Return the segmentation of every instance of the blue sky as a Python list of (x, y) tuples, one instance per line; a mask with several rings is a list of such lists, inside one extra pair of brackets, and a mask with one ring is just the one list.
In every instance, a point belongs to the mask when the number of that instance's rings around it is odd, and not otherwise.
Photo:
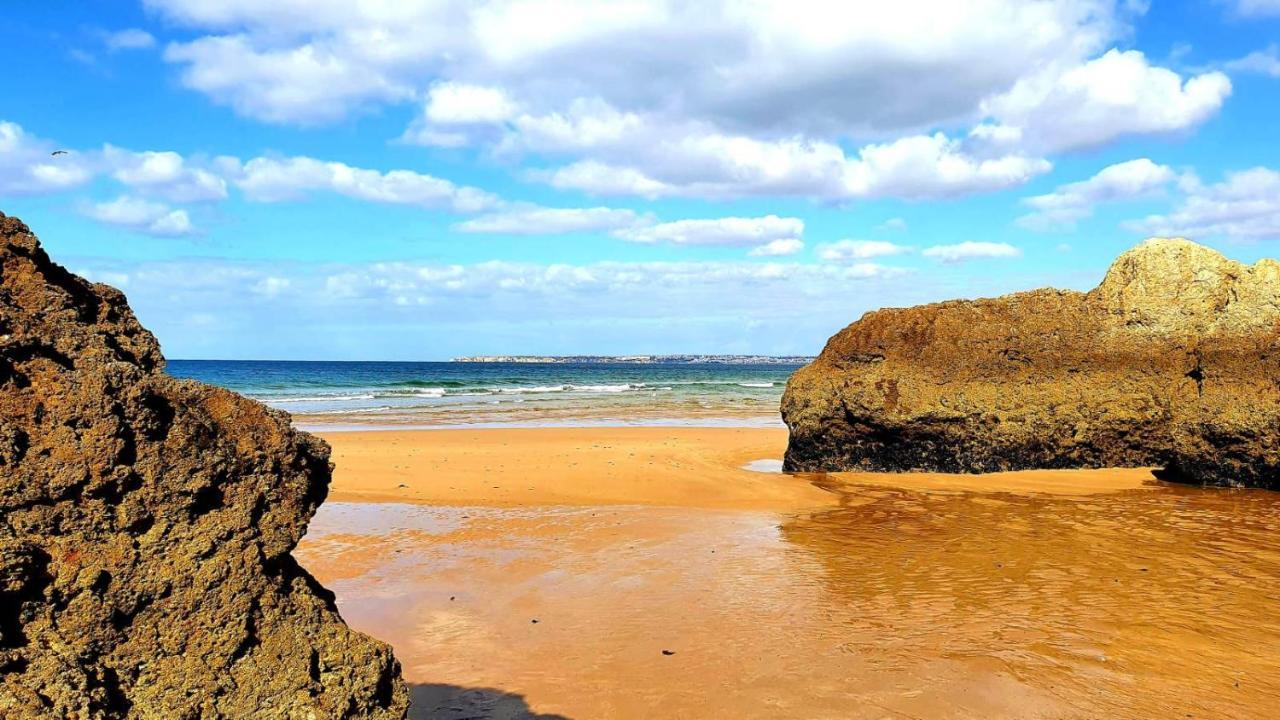
[(1274, 129), (1280, 102), (1280, 0), (1229, 0), (1176, 3), (989, 0), (972, 3), (671, 2), (628, 0), (606, 6), (577, 0), (354, 2), (149, 0), (139, 3), (10, 3), (0, 41), (0, 210), (24, 219), (63, 265), (123, 289), (171, 358), (440, 359), (462, 354), (703, 352), (816, 353), (829, 335), (871, 309), (1046, 286), (1089, 289), (1118, 253), (1151, 235), (1185, 234), (1246, 262), (1272, 255), (1280, 230), (1280, 147)]

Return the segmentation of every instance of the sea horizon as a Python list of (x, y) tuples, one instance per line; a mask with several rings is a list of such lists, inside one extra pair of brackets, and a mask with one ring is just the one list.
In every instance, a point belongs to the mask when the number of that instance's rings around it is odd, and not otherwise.
[(621, 426), (783, 427), (778, 410), (783, 387), (800, 363), (649, 362), (529, 362), (250, 360), (172, 360), (167, 364), (170, 374), (224, 387), (290, 413), (298, 427), (306, 429), (423, 429), (453, 427), (598, 427)]

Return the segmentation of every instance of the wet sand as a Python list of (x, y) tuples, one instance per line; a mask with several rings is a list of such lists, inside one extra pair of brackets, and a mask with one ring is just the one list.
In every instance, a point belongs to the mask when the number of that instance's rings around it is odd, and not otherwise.
[(330, 434), (339, 468), (333, 491), (297, 555), (335, 595), (350, 624), (392, 643), (415, 692), (414, 718), (568, 717), (935, 718), (1266, 718), (1280, 706), (1280, 494), (1169, 487), (1140, 470), (982, 476), (789, 476), (740, 470), (747, 461), (780, 456), (786, 435), (768, 430), (627, 429), (616, 431), (443, 431)]
[(740, 467), (755, 459), (780, 457), (788, 436), (783, 428), (641, 428), (565, 428), (369, 431), (320, 433), (333, 447), (334, 475), (330, 497), (335, 500), (411, 502), (438, 505), (595, 505), (624, 504), (730, 508), (796, 508), (831, 503), (829, 493), (782, 475), (751, 472)]
[[(750, 508), (784, 510), (838, 503), (838, 497), (806, 480), (776, 473), (753, 472), (743, 467), (756, 460), (781, 459), (787, 440), (786, 429), (762, 428), (613, 427), (438, 430), (386, 430), (318, 433), (332, 445), (335, 470), (329, 498), (339, 501), (388, 501), (443, 505), (601, 505), (624, 504), (741, 509)], [(845, 483), (946, 490), (1020, 491), (1073, 494), (1141, 488), (1153, 480), (1150, 470), (1127, 470), (1009, 472), (981, 475), (843, 473), (831, 476)]]

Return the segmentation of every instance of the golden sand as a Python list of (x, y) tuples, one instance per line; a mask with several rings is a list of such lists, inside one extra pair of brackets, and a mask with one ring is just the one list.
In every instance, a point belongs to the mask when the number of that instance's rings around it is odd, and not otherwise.
[(739, 467), (755, 459), (779, 457), (786, 442), (785, 429), (720, 428), (716, 429), (638, 427), (634, 428), (562, 428), (377, 431), (324, 433), (323, 437), (332, 444), (335, 470), (330, 497), (336, 500), (413, 502), (437, 505), (605, 505), (624, 504), (735, 508), (791, 508), (830, 503), (831, 496), (810, 484), (781, 475), (750, 472)]
[[(757, 459), (781, 459), (787, 437), (785, 429), (755, 428), (622, 428), (548, 428), (332, 432), (320, 434), (332, 445), (335, 469), (330, 498), (341, 501), (389, 501), (444, 505), (606, 505), (627, 504), (736, 509), (790, 509), (838, 503), (838, 496), (803, 478), (747, 470), (742, 466)], [(841, 473), (829, 477), (842, 482), (922, 489), (1080, 494), (1140, 488), (1154, 480), (1149, 469), (1073, 471), (1026, 471), (981, 475)]]
[(1012, 473), (988, 476), (898, 475), (788, 476), (741, 471), (746, 461), (780, 456), (786, 437), (775, 430), (624, 429), (439, 431), (329, 434), (338, 466), (332, 499), (322, 508), (297, 555), (335, 595), (350, 624), (392, 643), (413, 688), (417, 718), (1267, 718), (1280, 706), (1280, 496), (1267, 492), (1206, 490), (1157, 484), (1147, 471)]

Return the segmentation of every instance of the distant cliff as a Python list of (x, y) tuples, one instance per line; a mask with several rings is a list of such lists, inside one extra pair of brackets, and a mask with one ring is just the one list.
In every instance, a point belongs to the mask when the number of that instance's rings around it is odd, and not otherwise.
[(225, 390), (168, 377), (156, 339), (138, 324), (120, 291), (86, 282), (50, 261), (23, 223), (0, 214), (0, 717), (8, 719), (221, 718), (402, 718), (408, 695), (389, 647), (347, 628), (328, 593), (289, 555), (328, 491), (329, 449), (322, 441), (291, 429), (287, 416)]
[(774, 365), (797, 365), (809, 362), (814, 359), (809, 356), (724, 355), (637, 355), (615, 356), (582, 355), (572, 356), (484, 355), (482, 356), (467, 356), (454, 358), (453, 362), (466, 363), (581, 364), (718, 364), (741, 365), (753, 364)]
[(983, 472), (1029, 468), (1163, 466), (1177, 479), (1220, 485), (1280, 488), (1280, 263), (1268, 259), (1247, 267), (1188, 240), (1156, 238), (1125, 253), (1114, 262), (1101, 285), (1088, 293), (1040, 290), (985, 300), (959, 301), (869, 313), (831, 338), (819, 357), (792, 377), (783, 396), (782, 413), (791, 433), (785, 464), (789, 470), (838, 470)]

